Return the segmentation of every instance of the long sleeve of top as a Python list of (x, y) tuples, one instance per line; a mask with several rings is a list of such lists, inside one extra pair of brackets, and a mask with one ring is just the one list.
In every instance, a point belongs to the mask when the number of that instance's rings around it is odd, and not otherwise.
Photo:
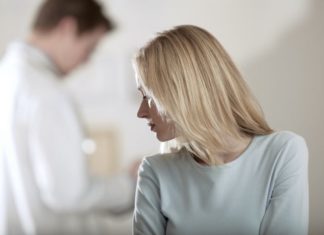
[(183, 150), (177, 153), (158, 155), (144, 159), (140, 170), (136, 194), (133, 227), (134, 235), (153, 234), (158, 235), (185, 234), (189, 235), (199, 234), (212, 235), (216, 234), (277, 235), (306, 235), (308, 231), (308, 151), (303, 138), (291, 132), (284, 131), (262, 136), (255, 136), (246, 150), (234, 161), (218, 166), (206, 166), (198, 164), (187, 151)]

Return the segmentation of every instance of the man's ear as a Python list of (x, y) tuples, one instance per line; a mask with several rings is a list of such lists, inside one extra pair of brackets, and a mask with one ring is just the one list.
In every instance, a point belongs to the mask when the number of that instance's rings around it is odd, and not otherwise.
[(78, 31), (77, 22), (75, 18), (67, 16), (67, 17), (62, 18), (58, 24), (57, 27), (58, 32), (62, 35), (72, 35), (76, 36)]

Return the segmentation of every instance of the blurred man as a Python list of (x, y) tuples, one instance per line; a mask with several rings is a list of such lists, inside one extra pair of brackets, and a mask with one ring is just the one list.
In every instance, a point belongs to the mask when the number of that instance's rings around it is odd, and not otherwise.
[(113, 28), (112, 23), (103, 13), (100, 5), (93, 0), (46, 0), (39, 9), (34, 22), (32, 31), (27, 40), (13, 43), (8, 48), (0, 63), (0, 220), (0, 235), (9, 235), (39, 234), (43, 235), (52, 234), (107, 234), (104, 230), (104, 223), (92, 216), (98, 212), (114, 211), (129, 207), (132, 203), (134, 178), (126, 174), (112, 179), (97, 179), (89, 175), (86, 156), (83, 154), (81, 146), (84, 137), (82, 129), (71, 100), (65, 92), (59, 80), (81, 64), (86, 61), (102, 37)]

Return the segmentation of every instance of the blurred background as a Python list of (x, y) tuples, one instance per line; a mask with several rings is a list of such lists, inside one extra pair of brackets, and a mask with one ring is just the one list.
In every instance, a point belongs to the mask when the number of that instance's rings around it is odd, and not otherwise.
[[(92, 155), (90, 162), (94, 174), (110, 174), (123, 168), (133, 160), (158, 152), (159, 144), (144, 121), (136, 118), (140, 97), (136, 89), (131, 63), (133, 53), (157, 32), (179, 24), (193, 24), (204, 27), (215, 35), (231, 55), (259, 100), (264, 109), (267, 119), (273, 128), (291, 130), (303, 136), (308, 143), (310, 154), (309, 164), (310, 190), (310, 235), (324, 234), (324, 225), (322, 221), (324, 214), (324, 154), (324, 103), (324, 0), (318, 0), (181, 0), (100, 0), (116, 23), (118, 28), (105, 38), (88, 64), (71, 75), (71, 79), (66, 80), (66, 85), (78, 102), (86, 130), (95, 142), (89, 142), (84, 146)], [(32, 17), (41, 0), (0, 0), (0, 54), (2, 54), (10, 41), (25, 37), (28, 32)], [(111, 228), (111, 234), (131, 234), (131, 214), (107, 218), (107, 223)]]

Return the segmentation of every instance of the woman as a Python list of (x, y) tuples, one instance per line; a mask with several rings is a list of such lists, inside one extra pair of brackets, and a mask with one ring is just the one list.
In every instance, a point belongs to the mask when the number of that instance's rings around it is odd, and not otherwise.
[(214, 234), (247, 235), (260, 234), (307, 234), (308, 226), (308, 151), (303, 138), (291, 132), (285, 131), (275, 132), (268, 125), (257, 102), (229, 56), (217, 40), (205, 30), (195, 26), (184, 25), (161, 33), (140, 50), (134, 61), (138, 88), (144, 97), (138, 111), (138, 117), (147, 119), (150, 127), (160, 141), (172, 141), (176, 144), (171, 153), (152, 156), (144, 159), (140, 169), (136, 197), (133, 228), (134, 234), (194, 234), (210, 235)]

